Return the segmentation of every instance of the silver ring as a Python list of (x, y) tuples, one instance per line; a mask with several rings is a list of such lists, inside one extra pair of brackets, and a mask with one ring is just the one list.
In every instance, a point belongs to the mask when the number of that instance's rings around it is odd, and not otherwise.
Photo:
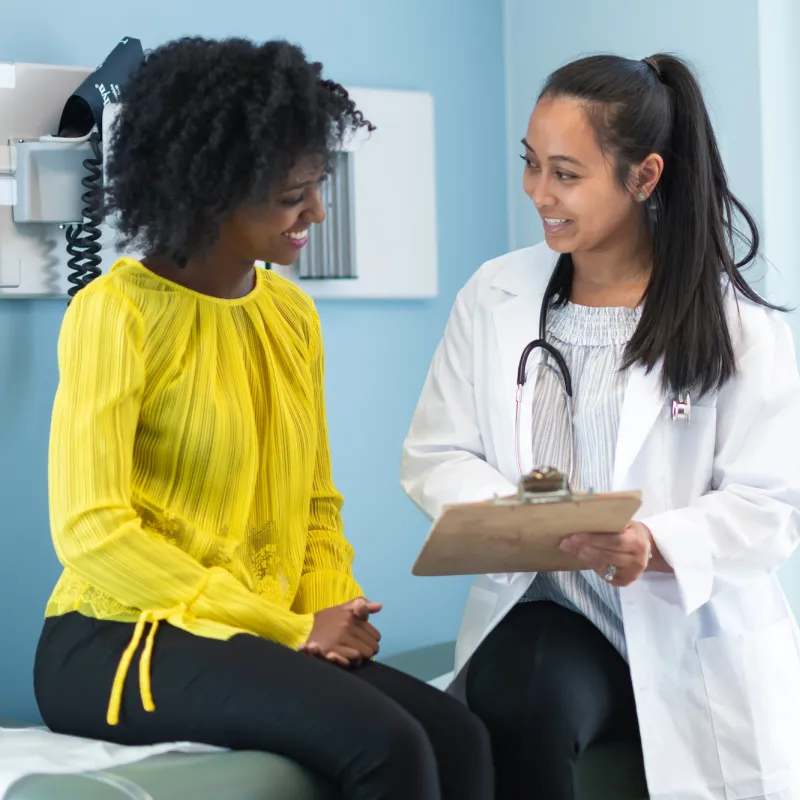
[(617, 566), (613, 565), (609, 565), (606, 571), (602, 576), (604, 580), (610, 583), (615, 579), (617, 570)]

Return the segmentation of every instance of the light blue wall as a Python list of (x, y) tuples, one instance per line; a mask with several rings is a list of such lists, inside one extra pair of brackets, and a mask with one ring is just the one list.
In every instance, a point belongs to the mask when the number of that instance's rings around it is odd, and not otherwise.
[[(148, 48), (179, 35), (284, 37), (301, 44), (339, 82), (370, 87), (427, 90), (435, 99), (441, 293), (437, 301), (416, 303), (320, 302), (328, 359), (328, 401), (335, 474), (346, 499), (345, 522), (357, 554), (357, 572), (371, 598), (387, 603), (381, 618), (386, 653), (455, 636), (468, 581), (412, 579), (409, 570), (428, 529), (422, 518), (401, 493), (397, 483), (399, 450), (432, 354), (456, 291), (481, 261), (507, 250), (502, 7), (496, 0), (405, 0), (398, 2), (307, 0), (303, 4), (260, 0), (230, 0), (222, 4), (153, 0), (98, 6), (93, 13), (71, 12), (61, 1), (42, 0), (5, 6), (0, 27), (0, 59), (70, 65), (97, 64), (122, 35), (137, 36)], [(59, 570), (49, 542), (46, 485), (46, 456), (50, 406), (56, 385), (55, 344), (64, 305), (58, 301), (0, 303), (0, 605), (4, 619), (0, 623), (0, 716), (36, 717), (29, 673), (44, 604)]]
[[(535, 3), (530, 0), (504, 0), (506, 43), (506, 98), (508, 118), (509, 238), (513, 249), (542, 241), (541, 224), (528, 198), (521, 192), (520, 141), (543, 80), (559, 66), (580, 56), (600, 52), (613, 52), (636, 59), (659, 52), (673, 52), (690, 60), (699, 73), (734, 192), (753, 212), (765, 231), (768, 263), (755, 266), (747, 277), (777, 302), (800, 305), (800, 284), (797, 267), (798, 238), (796, 188), (800, 178), (796, 148), (800, 127), (797, 94), (800, 61), (797, 54), (798, 16), (796, 0), (701, 0), (671, 0), (667, 5), (627, 0), (560, 0), (556, 3)], [(796, 612), (800, 617), (800, 553), (782, 571), (783, 584)], [(800, 312), (786, 318), (800, 336)]]

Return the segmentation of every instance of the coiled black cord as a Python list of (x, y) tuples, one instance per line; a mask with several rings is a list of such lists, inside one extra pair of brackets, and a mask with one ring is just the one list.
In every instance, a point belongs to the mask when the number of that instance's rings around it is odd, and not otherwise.
[(99, 241), (101, 237), (100, 225), (103, 220), (103, 186), (101, 138), (99, 133), (95, 131), (88, 140), (93, 152), (92, 156), (82, 161), (87, 174), (80, 183), (86, 190), (81, 197), (84, 206), (82, 210), (83, 220), (80, 224), (69, 226), (66, 230), (69, 275), (67, 279), (71, 286), (67, 294), (73, 299), (78, 292), (101, 274), (100, 266), (102, 259), (99, 254), (102, 247)]

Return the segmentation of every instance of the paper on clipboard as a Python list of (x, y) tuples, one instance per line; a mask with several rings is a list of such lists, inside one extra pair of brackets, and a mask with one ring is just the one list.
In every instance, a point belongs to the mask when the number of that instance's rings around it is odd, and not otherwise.
[(479, 503), (448, 506), (431, 531), (411, 572), (419, 576), (472, 575), (495, 573), (578, 570), (585, 568), (574, 556), (561, 551), (558, 544), (569, 535), (586, 532), (616, 534), (623, 530), (641, 505), (641, 493), (636, 491), (603, 494), (575, 495), (553, 502), (527, 502), (510, 498)]

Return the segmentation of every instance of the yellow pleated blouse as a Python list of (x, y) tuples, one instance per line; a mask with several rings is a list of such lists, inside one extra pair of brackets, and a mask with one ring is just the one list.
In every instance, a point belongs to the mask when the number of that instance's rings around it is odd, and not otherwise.
[(137, 622), (134, 637), (119, 666), (109, 706), (108, 723), (116, 725), (126, 673), (148, 623), (152, 625), (139, 665), (143, 705), (151, 711), (159, 688), (150, 686), (149, 662), (158, 623), (162, 620), (197, 635), (225, 640), (240, 632), (264, 637), (294, 648), (308, 639), (315, 612), (362, 595), (351, 571), (353, 552), (342, 532), (341, 498), (332, 481), (323, 390), (323, 351), (318, 316), (310, 298), (274, 272), (258, 269), (254, 290), (241, 299), (225, 300), (199, 294), (155, 275), (138, 261), (124, 259), (78, 294), (66, 312), (58, 347), (60, 380), (54, 404), (49, 455), (49, 490), (52, 537), (64, 570), (47, 605), (47, 617), (74, 611), (99, 619)]

